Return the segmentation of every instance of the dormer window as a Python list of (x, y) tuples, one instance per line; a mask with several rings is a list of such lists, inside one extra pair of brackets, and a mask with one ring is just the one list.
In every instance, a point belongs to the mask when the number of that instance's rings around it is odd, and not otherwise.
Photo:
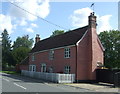
[(54, 59), (54, 50), (53, 49), (49, 51), (49, 59), (52, 60)]
[(35, 56), (33, 52), (32, 57), (32, 61), (35, 61)]
[(70, 48), (66, 47), (64, 50), (64, 57), (66, 58), (70, 58)]

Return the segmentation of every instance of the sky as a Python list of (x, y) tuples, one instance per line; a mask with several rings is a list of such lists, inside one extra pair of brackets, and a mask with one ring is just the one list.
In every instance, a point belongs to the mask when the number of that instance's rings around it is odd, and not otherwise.
[[(106, 30), (113, 30), (111, 29), (117, 30), (118, 28), (118, 2), (96, 2), (97, 0), (93, 2), (82, 2), (75, 1), (69, 2), (69, 0), (66, 1), (68, 2), (56, 2), (57, 0), (51, 2), (50, 0), (19, 0), (17, 3), (15, 0), (11, 3), (6, 1), (4, 1), (0, 2), (1, 7), (0, 14), (0, 33), (5, 29), (7, 29), (8, 32), (12, 41), (15, 41), (18, 36), (29, 35), (29, 37), (34, 39), (37, 33), (38, 35), (39, 33), (41, 40), (47, 38), (51, 35), (53, 31), (58, 30), (64, 30), (66, 31), (71, 30), (88, 25), (88, 17), (93, 10), (93, 7), (90, 7), (92, 3), (94, 3), (94, 10), (95, 14), (97, 17), (97, 24), (98, 24), (97, 28), (97, 32), (98, 34)], [(17, 7), (13, 5), (17, 5), (19, 7)], [(29, 14), (32, 13), (33, 15)], [(47, 22), (48, 20), (49, 22), (49, 23)]]

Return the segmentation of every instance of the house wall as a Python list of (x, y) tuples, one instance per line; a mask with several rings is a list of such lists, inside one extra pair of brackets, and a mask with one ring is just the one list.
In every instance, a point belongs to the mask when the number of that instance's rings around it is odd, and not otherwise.
[(77, 79), (75, 80), (96, 80), (96, 70), (98, 67), (97, 68), (97, 63), (98, 61), (102, 63), (103, 63), (103, 49), (102, 49), (98, 40), (98, 37), (95, 31), (96, 30), (93, 30), (92, 35), (92, 40), (91, 37), (91, 31), (88, 31), (82, 40), (78, 42), (77, 47)]
[(21, 70), (28, 70), (28, 65), (21, 65), (19, 66)]
[(73, 46), (71, 48), (70, 46), (71, 57), (69, 58), (64, 58), (64, 48), (56, 49), (54, 51), (54, 59), (53, 60), (49, 60), (49, 51), (51, 50), (36, 53), (34, 54), (35, 56), (35, 61), (32, 61), (32, 53), (30, 56), (29, 60), (29, 64), (33, 64), (34, 65), (35, 63), (36, 67), (36, 71), (41, 72), (41, 64), (44, 63), (45, 63), (47, 68), (47, 73), (50, 66), (51, 67), (52, 65), (53, 69), (53, 72), (56, 73), (64, 73), (64, 67), (67, 66), (71, 66), (71, 70), (70, 73), (75, 73), (75, 68), (76, 70), (75, 66), (76, 67), (75, 63), (76, 61), (76, 48), (77, 47)]
[(103, 50), (101, 45), (99, 41), (98, 42), (98, 37), (95, 29), (93, 27), (92, 29), (92, 33), (91, 31), (92, 35), (92, 41), (91, 39), (92, 43), (91, 41), (92, 45), (92, 54), (91, 52), (92, 56), (92, 64), (91, 62), (92, 66), (91, 68), (92, 68), (91, 72), (92, 71), (90, 74), (90, 78), (91, 80), (95, 80), (96, 78), (96, 71), (95, 71), (97, 67), (98, 69), (97, 65), (97, 62), (101, 62), (103, 65), (103, 58), (104, 58), (103, 54)]
[[(64, 47), (60, 48), (55, 48), (54, 51), (54, 58), (53, 60), (49, 60), (49, 51), (51, 50), (41, 51), (43, 52), (38, 52), (34, 53), (35, 59), (35, 61), (32, 61), (32, 54), (29, 54), (29, 65), (36, 65), (36, 70), (37, 72), (41, 72), (41, 64), (46, 64), (47, 69), (47, 73), (49, 68), (49, 67), (53, 67), (53, 72), (56, 73), (64, 73), (64, 67), (66, 66), (70, 66), (71, 68), (70, 74), (76, 74), (76, 80), (96, 80), (96, 69), (98, 68), (97, 66), (97, 62), (99, 62), (103, 63), (103, 49), (98, 38), (96, 31), (96, 16), (93, 15), (95, 14), (91, 14), (89, 17), (89, 28), (83, 36), (80, 41), (77, 42), (76, 46), (70, 46), (71, 56), (70, 58), (64, 58)], [(27, 69), (29, 68), (24, 66), (22, 69)]]
[(91, 50), (90, 51), (89, 45), (88, 32), (87, 33), (82, 40), (78, 42), (77, 47), (77, 79), (75, 80), (89, 80), (89, 72), (91, 68), (90, 63), (92, 62), (90, 60), (91, 56), (89, 54)]

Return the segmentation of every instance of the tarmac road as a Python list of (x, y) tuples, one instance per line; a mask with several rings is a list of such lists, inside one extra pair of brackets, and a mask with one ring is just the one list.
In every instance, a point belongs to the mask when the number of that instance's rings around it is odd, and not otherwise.
[(13, 75), (2, 73), (1, 72), (2, 84), (2, 92), (93, 92), (93, 91), (81, 88), (77, 88), (64, 85), (65, 84), (60, 84), (48, 82), (42, 80), (34, 79), (31, 78), (18, 75)]

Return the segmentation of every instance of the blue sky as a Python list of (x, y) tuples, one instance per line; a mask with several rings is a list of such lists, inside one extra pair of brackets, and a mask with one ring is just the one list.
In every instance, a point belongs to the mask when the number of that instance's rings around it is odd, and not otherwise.
[[(26, 0), (23, 2), (13, 2), (13, 3), (30, 12), (42, 18), (60, 26), (65, 28), (65, 31), (70, 30), (84, 26), (88, 24), (87, 22), (88, 20), (87, 19), (89, 15), (92, 10), (90, 7), (92, 3), (92, 2), (51, 2), (47, 0)], [(39, 34), (41, 38), (42, 39), (46, 38), (50, 36), (54, 30), (63, 30), (63, 29), (50, 24), (38, 18), (33, 16), (18, 8), (14, 6), (8, 2), (1, 2), (2, 7), (2, 11), (0, 13), (0, 32), (5, 28), (6, 28), (10, 35), (12, 41), (16, 41), (15, 40), (18, 36), (22, 36), (27, 34), (31, 37), (29, 38), (33, 38), (37, 35), (35, 34)], [(97, 21), (98, 25), (97, 29), (97, 33), (103, 32), (105, 30), (116, 29), (114, 30), (118, 29), (118, 3), (116, 2), (94, 2), (95, 3), (94, 10), (97, 17)]]

